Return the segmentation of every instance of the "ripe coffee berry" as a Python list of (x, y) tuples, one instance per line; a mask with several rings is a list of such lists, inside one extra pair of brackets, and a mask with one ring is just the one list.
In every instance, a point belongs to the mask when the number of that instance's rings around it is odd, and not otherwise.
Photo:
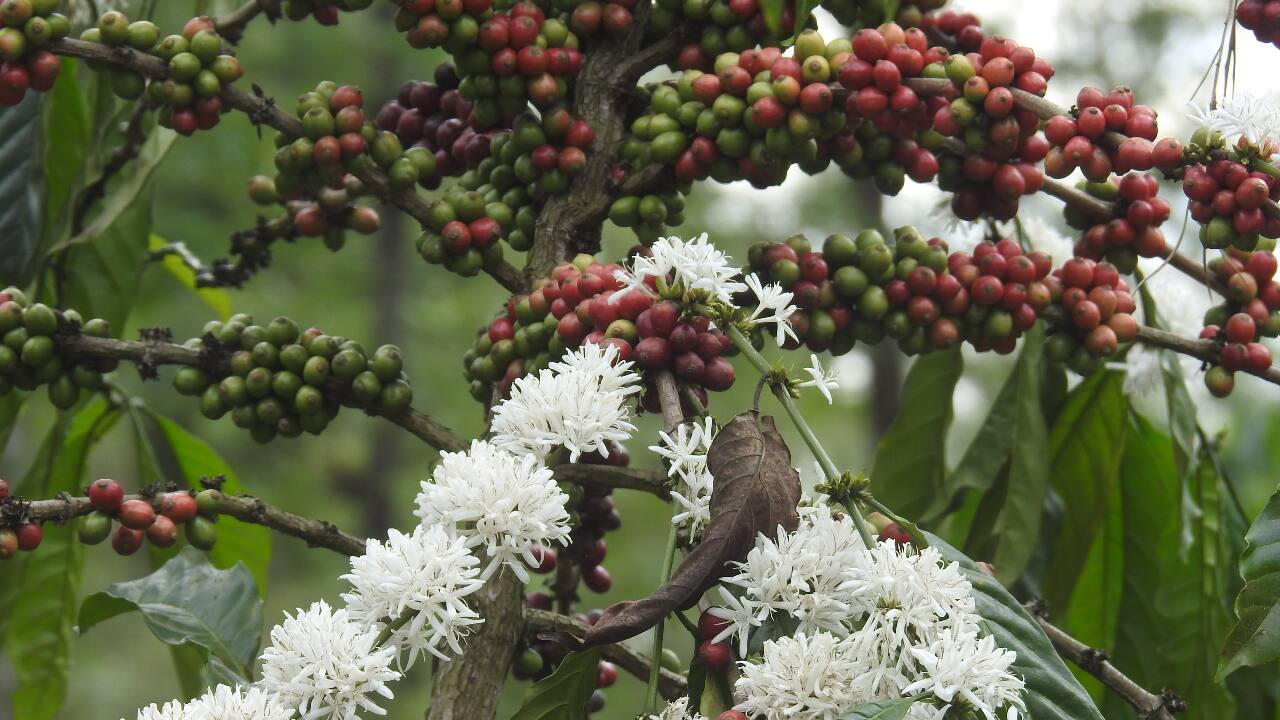
[(582, 575), (584, 584), (592, 591), (598, 593), (604, 593), (608, 592), (612, 584), (612, 578), (608, 571), (601, 565), (595, 565), (584, 569)]
[(124, 502), (119, 506), (118, 519), (124, 527), (134, 530), (146, 530), (154, 523), (156, 516), (154, 509), (147, 501), (137, 499)]
[(90, 485), (88, 494), (91, 504), (95, 509), (108, 513), (113, 513), (122, 505), (124, 494), (122, 486), (114, 480), (108, 479), (99, 479)]
[(154, 521), (145, 531), (148, 540), (154, 545), (158, 547), (165, 548), (172, 546), (176, 540), (177, 532), (177, 527), (174, 522), (168, 516), (160, 515), (155, 517)]
[(534, 548), (532, 552), (533, 557), (537, 559), (538, 563), (530, 567), (534, 572), (540, 574), (546, 574), (555, 570), (557, 561), (557, 555), (555, 550), (539, 546)]
[(727, 643), (721, 642), (717, 643), (705, 640), (699, 645), (697, 653), (699, 660), (710, 670), (714, 671), (723, 669), (729, 665), (732, 660), (732, 652)]
[(11, 558), (18, 552), (19, 546), (19, 542), (16, 534), (13, 529), (6, 527), (0, 527), (0, 560)]
[(145, 536), (144, 532), (126, 527), (122, 525), (116, 531), (112, 537), (112, 548), (119, 554), (123, 556), (129, 556), (133, 554), (142, 546)]
[(701, 614), (698, 621), (698, 626), (699, 636), (704, 640), (711, 640), (730, 625), (729, 621), (713, 614), (709, 608)]
[(180, 492), (166, 494), (161, 500), (160, 505), (161, 514), (178, 524), (183, 524), (194, 518), (197, 512), (197, 504), (194, 497), (188, 493)]
[(731, 710), (733, 709), (725, 711), (718, 716), (716, 720), (749, 720), (745, 714), (737, 710)]
[(606, 661), (601, 661), (598, 666), (597, 679), (597, 688), (606, 688), (612, 686), (618, 680), (618, 668), (613, 664)]
[(10, 489), (8, 483), (0, 477), (0, 501), (8, 497)]
[(39, 523), (29, 522), (23, 522), (14, 527), (14, 531), (17, 536), (19, 549), (25, 551), (32, 551), (38, 547), (42, 541), (43, 535), (42, 527)]

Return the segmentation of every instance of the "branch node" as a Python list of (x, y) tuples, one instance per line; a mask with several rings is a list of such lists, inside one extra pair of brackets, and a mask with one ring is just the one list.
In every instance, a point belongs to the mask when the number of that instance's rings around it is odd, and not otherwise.
[(1101, 670), (1103, 664), (1109, 661), (1109, 656), (1105, 650), (1096, 648), (1087, 648), (1081, 652), (1080, 667), (1094, 675)]

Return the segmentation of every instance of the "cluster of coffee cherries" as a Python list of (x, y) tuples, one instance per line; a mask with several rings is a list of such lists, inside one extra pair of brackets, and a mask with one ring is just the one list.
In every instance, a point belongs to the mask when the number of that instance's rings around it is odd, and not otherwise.
[(3, 0), (0, 4), (0, 107), (11, 106), (20, 103), (27, 91), (46, 92), (52, 88), (60, 70), (60, 60), (44, 47), (49, 43), (67, 36), (70, 31), (69, 18), (56, 12), (62, 0)]
[(1040, 312), (1049, 321), (1051, 334), (1046, 341), (1045, 355), (1082, 375), (1091, 374), (1108, 357), (1116, 353), (1119, 347), (1135, 340), (1139, 324), (1133, 316), (1136, 306), (1131, 290), (1117, 268), (1109, 263), (1076, 257), (1068, 260), (1044, 281), (1051, 293), (1053, 304)]
[(495, 10), (492, 0), (399, 0), (400, 7), (395, 18), (396, 29), (406, 33), (406, 40), (415, 48), (443, 48), (454, 57), (461, 80), (459, 89), (463, 96), (477, 103), (478, 112), (495, 119), (518, 112), (529, 100), (539, 107), (549, 107), (567, 96), (566, 80), (578, 74), (582, 63), (578, 38), (564, 21), (557, 18), (548, 19), (542, 7), (526, 0), (516, 3), (508, 10)]
[[(512, 667), (512, 675), (519, 680), (539, 681), (552, 674), (566, 655), (566, 649), (563, 643), (541, 640), (531, 637), (517, 651)], [(606, 660), (601, 660), (597, 667), (596, 688), (586, 701), (584, 708), (589, 715), (602, 711), (606, 704), (605, 690), (617, 682), (619, 672), (617, 666)], [(526, 607), (548, 611), (552, 609), (553, 598), (542, 590), (528, 594), (524, 601)], [(679, 672), (679, 658), (669, 649), (664, 649), (660, 666), (673, 672)], [(593, 609), (585, 613), (574, 613), (573, 618), (587, 625), (594, 625), (604, 613), (599, 609)]]
[(953, 39), (958, 50), (962, 52), (972, 52), (978, 50), (986, 35), (982, 32), (980, 19), (974, 13), (960, 12), (949, 8), (924, 14), (919, 26), (927, 31), (932, 31)]
[(1248, 253), (1233, 253), (1211, 260), (1210, 267), (1225, 287), (1227, 295), (1226, 302), (1208, 309), (1205, 316), (1205, 327), (1199, 336), (1220, 344), (1220, 360), (1205, 373), (1205, 383), (1212, 394), (1218, 397), (1228, 396), (1234, 388), (1234, 372), (1262, 373), (1270, 369), (1273, 354), (1260, 341), (1262, 337), (1277, 337), (1280, 333), (1280, 284), (1275, 281), (1277, 259), (1270, 251), (1256, 251)]
[[(701, 401), (706, 403), (706, 391), (723, 391), (732, 386), (736, 378), (734, 367), (724, 356), (732, 352), (732, 343), (720, 330), (711, 328), (708, 321), (684, 308), (678, 300), (658, 298), (653, 287), (624, 290), (613, 276), (619, 265), (598, 263), (588, 255), (580, 255), (571, 263), (561, 264), (528, 295), (512, 297), (502, 315), (494, 320), (464, 357), (464, 364), (473, 395), (482, 401), (491, 397), (494, 386), (505, 395), (514, 379), (539, 370), (568, 350), (590, 343), (615, 345), (620, 359), (632, 361), (643, 370), (668, 370), (691, 385)], [(658, 410), (656, 393), (648, 392), (643, 402), (647, 409)]]
[(1115, 218), (1107, 222), (1096, 222), (1074, 206), (1065, 206), (1064, 214), (1069, 225), (1083, 233), (1073, 250), (1075, 256), (1088, 258), (1096, 261), (1105, 259), (1125, 274), (1134, 272), (1139, 257), (1162, 257), (1168, 255), (1168, 247), (1159, 226), (1170, 217), (1169, 204), (1158, 196), (1158, 180), (1149, 174), (1129, 173), (1117, 182), (1113, 179), (1098, 183), (1083, 181), (1076, 186), (1092, 196), (1115, 204)]
[(930, 13), (944, 6), (947, 0), (906, 0), (898, 4), (898, 10), (895, 17), (884, 17), (886, 4), (876, 0), (826, 0), (821, 4), (844, 25), (856, 28), (875, 27), (891, 20), (904, 27), (920, 27), (924, 21), (926, 13)]
[(168, 64), (166, 79), (149, 81), (138, 74), (125, 69), (110, 69), (113, 92), (124, 99), (136, 100), (146, 92), (161, 109), (158, 119), (161, 125), (186, 136), (215, 127), (226, 109), (220, 96), (223, 88), (238, 80), (243, 72), (240, 62), (226, 50), (213, 21), (207, 15), (191, 19), (184, 26), (181, 34), (161, 38), (157, 26), (147, 21), (130, 22), (122, 12), (110, 11), (99, 16), (98, 26), (84, 30), (80, 39), (116, 47), (126, 47), (158, 57)]
[[(1021, 197), (1038, 192), (1043, 184), (1043, 173), (1037, 164), (1047, 156), (1049, 144), (1039, 132), (1039, 117), (1032, 112), (1015, 106), (1014, 89), (1042, 97), (1054, 72), (1052, 66), (1030, 48), (1000, 36), (989, 36), (982, 39), (976, 51), (951, 56), (945, 60), (941, 71), (953, 84), (949, 105), (934, 114), (934, 129), (944, 136), (956, 138), (964, 143), (966, 152), (963, 156), (950, 154), (941, 161), (939, 184), (944, 190), (955, 190), (951, 208), (958, 218), (973, 220), (984, 214), (999, 219), (1008, 219), (1016, 215)], [(939, 74), (936, 69), (925, 76)]]
[(260, 0), (260, 3), (272, 17), (282, 16), (293, 21), (301, 21), (311, 16), (320, 24), (330, 26), (339, 24), (339, 11), (354, 12), (366, 9), (372, 4), (373, 0)]
[[(43, 540), (43, 529), (40, 523), (24, 519), (20, 505), (9, 498), (10, 488), (7, 482), (0, 477), (0, 561), (14, 557), (19, 551), (31, 551), (37, 548)], [(17, 512), (12, 514), (9, 510), (10, 507), (17, 508)]]
[[(100, 479), (89, 485), (87, 494), (94, 511), (81, 519), (78, 532), (80, 541), (88, 545), (96, 545), (110, 537), (113, 549), (120, 555), (132, 555), (142, 546), (144, 539), (157, 547), (166, 548), (176, 543), (178, 527), (183, 525), (186, 539), (192, 546), (202, 550), (210, 550), (216, 542), (216, 513), (212, 511), (214, 491), (203, 491), (199, 494), (185, 491), (158, 492), (126, 499), (121, 485), (116, 480)], [(112, 532), (113, 525), (116, 521), (120, 525)]]
[[(594, 593), (607, 593), (612, 585), (612, 576), (602, 564), (607, 554), (606, 534), (619, 529), (622, 524), (621, 516), (615, 506), (611, 488), (592, 485), (584, 486), (572, 483), (561, 483), (562, 489), (569, 497), (570, 525), (574, 528), (569, 548), (559, 551), (542, 547), (539, 552), (540, 563), (531, 569), (538, 574), (547, 574), (555, 571), (558, 562), (565, 562), (567, 557), (578, 566), (583, 584)], [(579, 462), (588, 465), (627, 467), (631, 461), (626, 448), (612, 441), (606, 441), (609, 451), (607, 456), (597, 451), (580, 457)]]
[(742, 52), (760, 46), (777, 46), (803, 28), (796, 28), (796, 3), (792, 0), (783, 0), (778, 20), (778, 33), (771, 32), (758, 0), (663, 0), (654, 4), (645, 28), (647, 39), (655, 39), (673, 31), (682, 20), (699, 27), (699, 34), (684, 46), (678, 53), (672, 67), (678, 70), (696, 69), (710, 71), (715, 58), (725, 52)]
[(1206, 248), (1221, 249), (1229, 246), (1244, 251), (1273, 248), (1275, 239), (1280, 238), (1280, 219), (1268, 214), (1263, 206), (1270, 200), (1280, 199), (1280, 182), (1275, 177), (1259, 171), (1251, 171), (1244, 163), (1230, 159), (1209, 159), (1205, 162), (1188, 165), (1182, 177), (1183, 191), (1190, 201), (1190, 215), (1201, 224), (1200, 241)]
[(1087, 179), (1094, 182), (1104, 182), (1113, 172), (1122, 174), (1131, 170), (1146, 171), (1155, 166), (1153, 152), (1158, 130), (1156, 111), (1148, 106), (1134, 104), (1134, 94), (1128, 86), (1119, 86), (1106, 93), (1095, 87), (1084, 87), (1077, 95), (1076, 104), (1069, 114), (1052, 116), (1045, 124), (1045, 136), (1053, 147), (1045, 159), (1045, 172), (1053, 178), (1065, 178), (1078, 167)]
[(367, 193), (363, 183), (353, 175), (348, 174), (329, 184), (321, 184), (305, 189), (294, 189), (287, 195), (282, 195), (277, 184), (278, 177), (254, 176), (248, 183), (249, 196), (258, 204), (266, 206), (280, 204), (288, 213), (266, 222), (266, 230), (273, 237), (323, 237), (327, 247), (337, 252), (345, 243), (347, 229), (365, 235), (375, 233), (380, 225), (380, 218), (375, 208), (357, 204), (355, 201)]
[(219, 363), (217, 370), (198, 367), (183, 367), (174, 376), (174, 386), (180, 394), (199, 397), (202, 415), (215, 420), (229, 413), (234, 424), (249, 431), (255, 441), (266, 443), (278, 436), (295, 438), (305, 432), (320, 434), (345, 403), (374, 412), (392, 414), (406, 410), (412, 402), (412, 390), (403, 375), (399, 348), (385, 344), (369, 355), (359, 343), (312, 328), (303, 331), (289, 318), (277, 317), (265, 326), (254, 325), (252, 316), (238, 314), (225, 322), (212, 321), (205, 326), (201, 337), (187, 341), (187, 347), (206, 350), (210, 355), (225, 355), (225, 366)]
[(405, 148), (423, 148), (432, 153), (435, 161), (435, 172), (421, 178), (420, 182), (425, 189), (438, 188), (443, 177), (453, 177), (473, 168), (490, 155), (490, 144), (498, 128), (509, 127), (511, 115), (504, 115), (494, 118), (482, 118), (481, 108), (462, 97), (458, 90), (459, 79), (454, 64), (442, 63), (435, 68), (434, 82), (408, 81), (402, 85), (395, 99), (385, 104), (376, 116), (375, 125), (380, 130), (394, 132)]
[(1271, 43), (1280, 49), (1280, 0), (1242, 0), (1236, 9), (1236, 19), (1241, 26), (1253, 32), (1260, 42)]
[(17, 288), (10, 287), (0, 292), (0, 397), (15, 389), (29, 391), (46, 384), (50, 402), (57, 408), (68, 409), (78, 401), (82, 390), (93, 391), (102, 387), (104, 373), (114, 370), (117, 364), (116, 360), (70, 359), (59, 354), (57, 340), (59, 336), (80, 333), (96, 337), (110, 337), (109, 323), (100, 319), (85, 321), (74, 309), (57, 310), (40, 303), (30, 303), (25, 294)]

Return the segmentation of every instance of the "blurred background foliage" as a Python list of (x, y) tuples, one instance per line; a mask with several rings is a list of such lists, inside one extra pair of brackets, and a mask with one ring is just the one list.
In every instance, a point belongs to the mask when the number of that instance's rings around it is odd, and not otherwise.
[[(341, 253), (330, 253), (315, 239), (277, 245), (273, 266), (240, 289), (225, 293), (233, 312), (248, 312), (263, 321), (280, 314), (371, 345), (394, 343), (403, 346), (417, 406), (468, 437), (482, 429), (481, 409), (462, 382), (461, 356), (506, 298), (486, 277), (468, 280), (425, 265), (413, 252), (414, 227), (393, 212), (384, 212), (384, 231), (373, 238), (353, 237)], [(194, 401), (174, 394), (167, 382), (143, 383), (127, 366), (117, 373), (120, 385), (215, 448), (250, 492), (298, 513), (329, 520), (358, 535), (381, 537), (387, 527), (412, 527), (412, 500), (437, 453), (393, 426), (347, 410), (322, 436), (257, 445), (230, 423), (204, 420)], [(996, 0), (972, 0), (959, 6), (979, 13), (987, 24), (1050, 57), (1058, 69), (1049, 97), (1065, 102), (1082, 85), (1132, 84), (1140, 101), (1160, 108), (1164, 134), (1190, 132), (1181, 112), (1214, 53), (1227, 3), (1190, 0), (1057, 0), (1028, 4)], [(718, 246), (743, 259), (749, 244), (804, 231), (816, 244), (825, 234), (910, 223), (962, 245), (975, 229), (949, 227), (945, 215), (933, 212), (942, 195), (932, 188), (910, 187), (901, 197), (884, 200), (833, 170), (811, 179), (795, 171), (784, 186), (759, 192), (744, 184), (699, 187), (692, 196), (682, 235), (708, 231)], [(362, 86), (371, 108), (392, 97), (402, 80), (428, 78), (443, 55), (412, 50), (389, 28), (391, 3), (378, 3), (372, 12), (343, 16), (339, 26), (325, 29), (312, 22), (251, 25), (239, 49), (248, 79), (285, 105), (323, 79)], [(256, 209), (245, 193), (246, 178), (270, 170), (272, 147), (242, 115), (230, 114), (216, 130), (178, 141), (154, 176), (151, 233), (166, 241), (181, 241), (206, 260), (225, 255), (229, 233), (254, 224)], [(73, 641), (68, 699), (58, 718), (131, 718), (138, 706), (180, 694), (167, 648), (152, 638), (139, 617), (126, 615)], [(869, 470), (878, 440), (895, 418), (908, 363), (889, 345), (869, 352), (863, 347), (836, 361), (843, 387), (831, 407), (811, 392), (802, 399), (803, 409), (840, 465)], [(1230, 401), (1208, 403), (1194, 366), (1188, 379), (1208, 433), (1227, 427), (1221, 458), (1247, 518), (1255, 516), (1274, 489), (1280, 457), (1280, 417), (1272, 390), (1249, 379)], [(586, 595), (584, 609), (642, 595), (654, 587), (659, 567), (653, 545), (666, 535), (667, 508), (647, 494), (618, 493), (624, 528), (608, 537), (614, 586), (605, 596)], [(346, 559), (284, 537), (273, 539), (265, 615), (268, 624), (318, 598), (337, 601)], [(146, 267), (121, 337), (135, 337), (139, 328), (166, 327), (181, 341), (218, 314), (210, 303), (183, 287), (160, 263)], [(954, 423), (944, 443), (950, 465), (962, 457), (1014, 363), (1012, 358), (965, 354), (966, 371), (953, 392)], [(24, 475), (55, 416), (47, 401), (30, 402), (0, 455), (0, 478)], [(144, 474), (128, 423), (120, 423), (91, 457), (87, 476), (116, 478), (130, 488)], [(150, 572), (145, 554), (123, 559), (103, 547), (87, 549), (83, 593)], [(428, 700), (427, 667), (420, 663), (398, 686), (388, 709), (391, 718), (419, 717)], [(1243, 38), (1241, 88), (1274, 89), (1275, 55)], [(631, 718), (640, 701), (643, 685), (626, 674), (609, 693), (602, 719)], [(733, 391), (714, 397), (710, 410), (721, 420), (749, 405), (753, 384), (745, 371)], [(657, 418), (644, 417), (630, 449), (636, 465), (657, 466), (645, 446), (656, 440)], [(163, 0), (155, 18), (162, 28), (175, 29), (193, 12), (193, 0)], [(1044, 217), (1036, 231), (1049, 234), (1063, 228), (1056, 202), (1026, 202), (1024, 214)], [(1134, 402), (1160, 434), (1168, 421), (1159, 387)], [(619, 258), (632, 241), (610, 225), (602, 258)], [(14, 692), (17, 657), (0, 662), (0, 700)], [(788, 437), (807, 483), (815, 480), (812, 460), (795, 437)], [(1206, 304), (1176, 284), (1166, 304)], [(509, 715), (527, 685), (512, 681), (501, 715)], [(1266, 700), (1255, 715), (1243, 706), (1236, 718), (1270, 717), (1275, 705)], [(685, 633), (668, 632), (685, 659), (692, 651)], [(233, 1), (197, 1), (210, 14), (231, 8)], [(1275, 690), (1270, 678), (1254, 687), (1261, 698)], [(832, 38), (841, 30), (825, 17), (823, 33)], [(1195, 717), (1232, 718), (1222, 707)], [(0, 703), (0, 720), (14, 717), (6, 700)], [(808, 361), (798, 352), (788, 359), (797, 367)]]

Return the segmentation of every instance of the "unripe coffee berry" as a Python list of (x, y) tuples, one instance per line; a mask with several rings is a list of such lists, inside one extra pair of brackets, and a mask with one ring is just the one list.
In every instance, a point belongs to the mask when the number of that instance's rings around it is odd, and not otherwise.
[(16, 533), (10, 527), (0, 528), (0, 560), (8, 559), (14, 556), (18, 551), (18, 539)]
[(205, 517), (199, 515), (186, 524), (186, 538), (192, 546), (205, 551), (211, 550), (216, 542), (216, 527), (214, 523)]
[(8, 483), (4, 480), (0, 478), (0, 501), (8, 497), (10, 489)]
[(88, 495), (91, 504), (95, 509), (107, 513), (114, 513), (121, 505), (124, 495), (123, 489), (117, 481), (110, 479), (99, 479), (90, 486)]
[(113, 522), (111, 516), (98, 510), (84, 517), (81, 521), (78, 533), (80, 542), (87, 545), (97, 545), (107, 538), (110, 534)]

